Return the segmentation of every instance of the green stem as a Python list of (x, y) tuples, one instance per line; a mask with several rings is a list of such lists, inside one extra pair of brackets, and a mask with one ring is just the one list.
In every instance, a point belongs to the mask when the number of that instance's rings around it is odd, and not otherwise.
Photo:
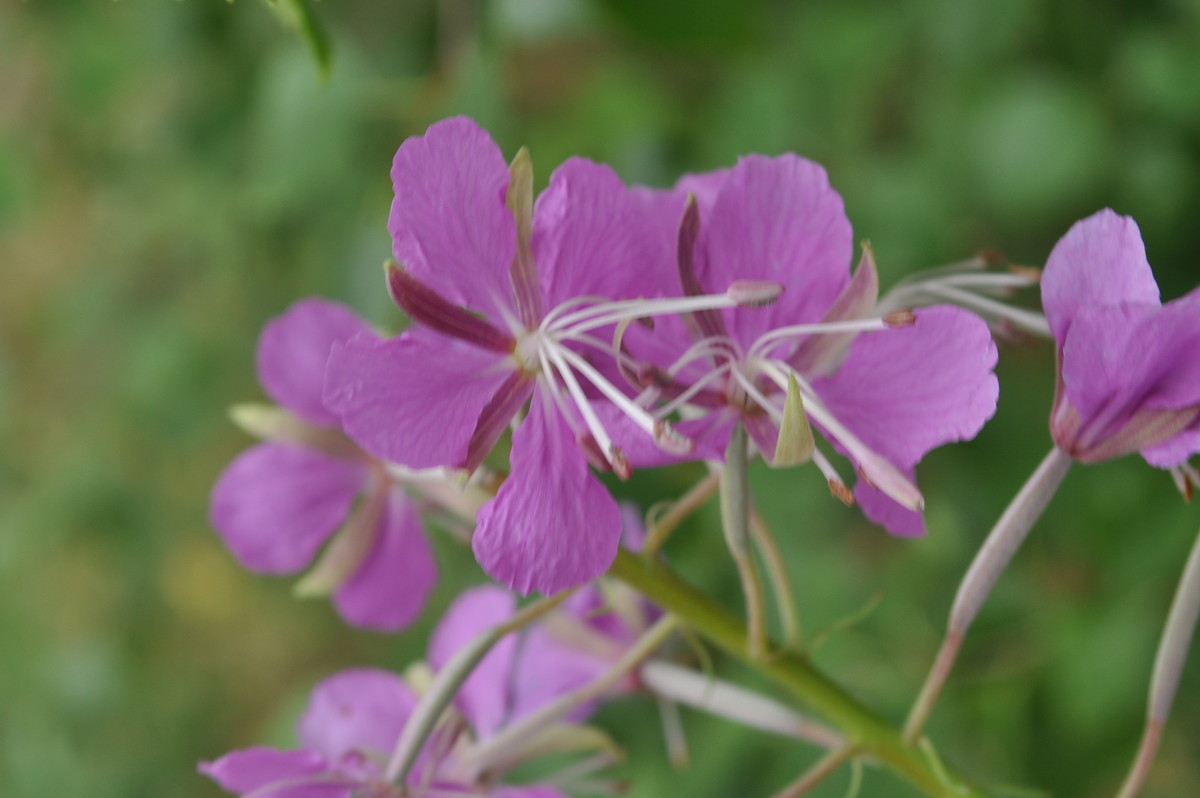
[(621, 549), (608, 573), (643, 594), (729, 654), (745, 662), (836, 725), (861, 753), (877, 761), (933, 798), (985, 798), (985, 794), (944, 769), (934, 758), (903, 740), (899, 731), (865, 707), (799, 655), (784, 651), (759, 661), (752, 657), (745, 625), (710, 598), (685, 582), (661, 562), (650, 562)]
[(766, 618), (762, 584), (751, 547), (749, 522), (748, 443), (746, 431), (740, 423), (734, 424), (726, 454), (726, 461), (721, 473), (719, 488), (722, 526), (725, 538), (738, 572), (746, 606), (749, 651), (752, 660), (765, 657), (767, 641)]

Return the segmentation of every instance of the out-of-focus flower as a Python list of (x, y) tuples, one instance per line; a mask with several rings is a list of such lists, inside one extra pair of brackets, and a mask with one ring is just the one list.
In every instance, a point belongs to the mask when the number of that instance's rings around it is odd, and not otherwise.
[[(363, 794), (385, 798), (402, 795), (397, 786), (386, 782), (387, 762), (417, 704), (418, 694), (398, 675), (375, 669), (354, 669), (334, 675), (316, 686), (298, 728), (301, 749), (288, 751), (262, 747), (232, 752), (217, 760), (201, 764), (199, 769), (227, 790), (256, 798), (343, 798)], [(454, 710), (437, 725), (405, 779), (408, 795), (436, 798), (471, 795), (501, 798), (562, 798), (562, 793), (550, 784), (506, 785), (500, 783), (506, 772), (533, 754), (518, 744), (516, 757), (506, 756), (501, 761), (482, 760), (472, 752), (514, 722), (590, 678), (576, 670), (577, 653), (551, 643), (527, 649), (520, 639), (511, 635), (500, 641), (480, 662), (455, 696)], [(437, 671), (478, 634), (511, 619), (515, 610), (514, 596), (499, 588), (487, 586), (468, 590), (456, 599), (432, 633), (428, 663)], [(580, 679), (557, 679), (554, 689), (547, 690), (543, 675), (563, 664)], [(561, 725), (551, 733), (569, 734), (573, 726)]]
[(318, 299), (301, 300), (266, 325), (258, 342), (257, 360), (260, 379), (267, 394), (283, 407), (243, 407), (237, 415), (244, 425), (269, 440), (241, 453), (221, 474), (211, 495), (210, 520), (233, 555), (246, 568), (259, 573), (286, 574), (302, 570), (313, 560), (318, 550), (340, 529), (313, 570), (296, 586), (299, 594), (330, 594), (341, 617), (357, 626), (392, 631), (408, 625), (417, 617), (436, 581), (436, 566), (419, 516), (407, 494), (394, 481), (382, 463), (372, 459), (342, 433), (337, 417), (324, 407), (321, 396), (326, 359), (334, 343), (356, 335), (374, 337), (368, 326), (342, 305)]
[(1106, 209), (1076, 223), (1052, 250), (1043, 273), (1042, 294), (1044, 309), (1058, 348), (1058, 378), (1050, 425), (1056, 446), (1079, 461), (1096, 462), (1137, 451), (1154, 467), (1177, 468), (1200, 449), (1200, 289), (1163, 305), (1135, 220)]

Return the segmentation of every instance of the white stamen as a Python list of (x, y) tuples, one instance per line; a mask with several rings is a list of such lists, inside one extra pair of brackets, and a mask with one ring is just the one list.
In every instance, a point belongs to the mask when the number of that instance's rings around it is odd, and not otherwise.
[(588, 379), (602, 393), (645, 431), (654, 435), (656, 419), (614, 386), (582, 357), (566, 347), (555, 347), (551, 355), (556, 361), (565, 360)]
[(742, 359), (743, 356), (739, 345), (729, 337), (707, 337), (693, 344), (667, 369), (667, 373), (675, 377), (685, 366), (694, 361), (708, 356)]
[(762, 307), (772, 304), (784, 290), (784, 286), (776, 282), (760, 280), (735, 280), (728, 288), (726, 293), (742, 306), (755, 307)]
[(555, 371), (544, 352), (539, 349), (538, 354), (542, 369), (542, 373), (545, 378), (538, 381), (539, 385), (547, 392), (557, 408), (561, 416), (566, 420), (568, 425), (577, 437), (581, 434), (567, 398), (563, 396), (555, 378)]
[(739, 385), (758, 406), (770, 415), (777, 426), (782, 422), (783, 414), (782, 409), (775, 406), (758, 388), (740, 368), (735, 368), (732, 375)]
[(1034, 285), (1038, 282), (1035, 277), (1019, 272), (979, 272), (952, 274), (933, 278), (917, 279), (907, 282), (901, 282), (884, 299), (898, 306), (902, 306), (908, 303), (897, 303), (894, 297), (901, 293), (917, 295), (930, 286), (941, 285), (962, 288), (995, 295), (1009, 295), (1020, 289)]
[(770, 345), (781, 340), (802, 335), (823, 334), (833, 334), (849, 332), (863, 332), (887, 329), (891, 326), (884, 317), (867, 319), (811, 324), (794, 325), (775, 329), (761, 336), (750, 348), (748, 357), (765, 354)]
[(615, 465), (613, 455), (614, 445), (603, 426), (562, 354), (566, 350), (558, 347), (546, 347), (541, 349), (555, 366), (583, 419), (585, 424), (595, 439), (601, 451), (611, 465)]
[(541, 323), (540, 326), (544, 328), (555, 324), (558, 317), (564, 314), (566, 310), (578, 306), (587, 305), (590, 303), (597, 305), (610, 303), (612, 301), (602, 296), (596, 295), (586, 295), (573, 297), (561, 303), (546, 314)]
[(666, 315), (675, 315), (703, 310), (737, 307), (743, 304), (734, 297), (726, 294), (687, 297), (626, 300), (606, 303), (565, 315), (549, 324), (543, 321), (541, 329), (554, 334), (559, 339), (569, 338), (575, 334), (618, 322), (625, 319)]
[(733, 362), (727, 362), (704, 374), (702, 378), (698, 380), (682, 393), (663, 406), (657, 409), (654, 413), (661, 418), (665, 418), (683, 407), (689, 401), (712, 383), (724, 377), (729, 371), (735, 367)]
[(590, 335), (582, 334), (578, 336), (573, 336), (571, 340), (577, 343), (588, 345), (619, 361), (629, 369), (636, 369), (642, 366), (642, 362), (626, 354), (603, 340)]
[(818, 446), (814, 446), (813, 461), (825, 477), (832, 494), (847, 506), (852, 506), (855, 502), (853, 493), (832, 464)]
[(1049, 338), (1051, 335), (1049, 326), (1043, 314), (1010, 305), (951, 286), (936, 284), (925, 285), (926, 292), (936, 297), (975, 311), (986, 317), (990, 316), (1009, 320), (1020, 328), (1037, 335)]
[(913, 510), (923, 510), (924, 500), (918, 488), (889, 461), (872, 450), (838, 420), (822, 403), (805, 380), (785, 363), (777, 361), (760, 361), (763, 372), (783, 390), (787, 390), (787, 373), (795, 374), (799, 386), (804, 393), (805, 407), (811, 417), (831, 436), (841, 443), (847, 451), (858, 463), (865, 478), (873, 485), (901, 504)]

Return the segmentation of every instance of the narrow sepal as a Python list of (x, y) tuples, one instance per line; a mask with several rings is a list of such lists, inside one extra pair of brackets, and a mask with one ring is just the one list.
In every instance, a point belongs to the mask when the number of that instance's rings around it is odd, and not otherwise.
[[(696, 244), (700, 231), (700, 218), (698, 204), (694, 195), (689, 194), (684, 213), (679, 226), (677, 263), (684, 294), (688, 296), (699, 296), (706, 293), (697, 276), (695, 266)], [(700, 310), (692, 313), (685, 317), (685, 321), (696, 328), (696, 338), (722, 337), (727, 335), (726, 327), (720, 313), (714, 310)]]
[(516, 225), (516, 250), (510, 269), (515, 302), (522, 322), (530, 329), (536, 327), (543, 315), (542, 295), (532, 249), (532, 229), (534, 208), (533, 171), (531, 159), (526, 148), (521, 148), (509, 166), (511, 177), (506, 195), (506, 205), (513, 215)]
[(491, 351), (502, 353), (512, 352), (515, 346), (514, 338), (473, 313), (448, 301), (390, 260), (385, 266), (389, 293), (397, 305), (415, 321), (441, 333)]
[(789, 374), (788, 385), (784, 406), (783, 416), (779, 429), (779, 435), (771, 465), (777, 468), (790, 467), (808, 462), (812, 457), (815, 446), (814, 438), (797, 381), (794, 374)]

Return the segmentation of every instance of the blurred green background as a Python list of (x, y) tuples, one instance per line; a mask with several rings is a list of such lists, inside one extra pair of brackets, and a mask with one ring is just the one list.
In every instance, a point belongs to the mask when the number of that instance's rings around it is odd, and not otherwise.
[[(193, 771), (197, 760), (258, 742), (291, 743), (291, 724), (311, 685), (337, 668), (371, 663), (400, 668), (421, 654), (430, 621), (397, 638), (344, 629), (325, 602), (294, 602), (287, 581), (246, 575), (224, 551), (206, 522), (207, 493), (221, 467), (248, 442), (224, 417), (230, 402), (260, 399), (252, 360), (259, 326), (304, 294), (333, 296), (393, 329), (402, 321), (382, 290), (391, 156), (400, 142), (442, 116), (466, 112), (488, 127), (509, 155), (528, 144), (542, 180), (571, 153), (611, 162), (627, 181), (669, 185), (684, 171), (730, 165), (740, 153), (797, 151), (826, 165), (859, 235), (873, 242), (884, 282), (991, 247), (1036, 266), (1073, 221), (1107, 205), (1138, 219), (1165, 297), (1195, 286), (1200, 205), (1200, 6), (1190, 0), (1143, 2), (937, 0), (814, 2), (687, 0), (429, 0), (316, 2), (334, 54), (329, 80), (321, 80), (303, 40), (263, 1), (25, 2), (0, 4), (0, 689), (0, 793), (6, 797), (197, 798), (221, 793)], [(1133, 458), (1075, 470), (982, 615), (930, 730), (945, 756), (998, 793), (1110, 796), (1134, 753), (1156, 635), (1200, 515), (1181, 501), (1166, 475)], [(882, 595), (878, 609), (816, 651), (817, 663), (898, 722), (928, 667), (957, 581), (986, 530), (1047, 449), (1053, 361), (1049, 346), (1002, 347), (1000, 412), (976, 441), (932, 454), (920, 468), (932, 535), (898, 542), (830, 500), (815, 471), (754, 473), (755, 492), (786, 548), (808, 630), (826, 628)], [(816, 758), (811, 749), (688, 714), (694, 765), (680, 775), (667, 768), (653, 706), (625, 700), (600, 717), (627, 746), (631, 795), (741, 798), (774, 793)], [(1200, 795), (1200, 663), (1191, 663), (1146, 798)], [(736, 603), (736, 588), (708, 507), (669, 547), (682, 572)], [(479, 571), (443, 538), (441, 606)], [(684, 490), (695, 471), (640, 475), (632, 495), (646, 503)], [(911, 795), (889, 776), (868, 770), (862, 796)], [(845, 770), (814, 794), (833, 798), (846, 792)]]

